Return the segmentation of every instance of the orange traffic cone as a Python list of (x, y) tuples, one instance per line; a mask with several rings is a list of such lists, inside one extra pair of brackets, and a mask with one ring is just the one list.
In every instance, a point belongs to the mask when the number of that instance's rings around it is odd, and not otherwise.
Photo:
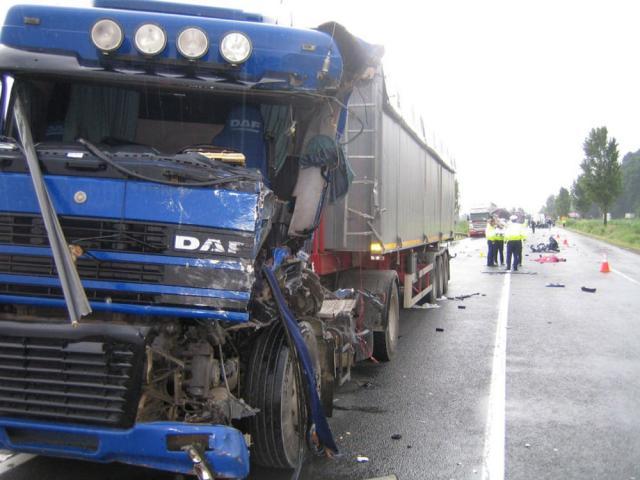
[(601, 264), (600, 271), (602, 273), (610, 273), (611, 270), (610, 269), (609, 263), (606, 255), (605, 254), (603, 260)]

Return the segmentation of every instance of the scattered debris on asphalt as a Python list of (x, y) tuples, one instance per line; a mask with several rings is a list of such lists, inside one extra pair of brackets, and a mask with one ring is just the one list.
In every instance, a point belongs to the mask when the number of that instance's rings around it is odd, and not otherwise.
[(380, 414), (387, 413), (387, 410), (376, 406), (352, 406), (334, 405), (334, 410), (351, 411), (356, 411), (366, 413), (371, 413)]
[(456, 308), (461, 309), (466, 309), (466, 306), (462, 305), (458, 305), (458, 307)]
[(451, 300), (456, 300), (463, 301), (466, 299), (476, 296), (485, 295), (480, 293), (481, 292), (475, 292), (477, 293), (467, 294), (451, 297), (442, 297)]
[(417, 309), (435, 309), (440, 308), (440, 305), (433, 303), (435, 304), (433, 304), (426, 302), (426, 303), (419, 305), (421, 304), (416, 304), (410, 308)]
[(444, 332), (444, 329), (442, 328), (438, 328), (440, 327), (436, 328), (436, 332)]
[(369, 462), (369, 458), (365, 456), (361, 455), (357, 455), (356, 457), (356, 461), (359, 463), (365, 463)]
[(373, 382), (369, 381), (367, 381), (361, 384), (360, 385), (361, 388), (368, 389), (375, 388), (376, 386)]
[(543, 256), (541, 255), (539, 258), (532, 260), (539, 263), (555, 263), (566, 262), (566, 259), (555, 255), (551, 255)]
[(412, 448), (412, 445), (406, 445), (408, 446), (405, 448), (410, 449)]
[(597, 289), (595, 288), (593, 288), (582, 286), (581, 289), (584, 292), (591, 293), (595, 293)]
[(396, 440), (400, 440), (402, 437), (402, 435), (400, 434), (393, 434), (392, 436), (391, 434), (391, 439)]
[(523, 271), (514, 271), (504, 270), (500, 270), (498, 271), (483, 271), (480, 273), (499, 275), (508, 274), (510, 273), (514, 275), (535, 275), (539, 274), (537, 272)]
[(565, 284), (559, 283), (549, 283), (545, 286), (547, 287), (560, 288), (565, 288)]
[(527, 443), (524, 444), (525, 448), (530, 448), (531, 446), (531, 444)]

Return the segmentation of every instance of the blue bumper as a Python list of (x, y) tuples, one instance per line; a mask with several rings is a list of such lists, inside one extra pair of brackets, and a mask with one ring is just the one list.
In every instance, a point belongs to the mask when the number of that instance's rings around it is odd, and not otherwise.
[(232, 427), (195, 425), (173, 422), (162, 422), (138, 424), (128, 430), (107, 429), (11, 419), (0, 417), (0, 448), (44, 455), (81, 459), (98, 462), (117, 462), (175, 472), (189, 474), (193, 472), (193, 464), (184, 451), (168, 449), (174, 439), (180, 444), (180, 439), (175, 437), (198, 435), (208, 437), (208, 448), (205, 454), (217, 478), (245, 478), (249, 473), (249, 453), (242, 433)]

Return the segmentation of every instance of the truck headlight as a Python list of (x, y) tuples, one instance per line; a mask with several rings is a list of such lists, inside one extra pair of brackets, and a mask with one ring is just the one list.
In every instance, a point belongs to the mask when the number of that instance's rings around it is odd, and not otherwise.
[(167, 42), (167, 36), (163, 29), (157, 25), (153, 24), (143, 24), (135, 31), (134, 42), (136, 47), (140, 53), (151, 56), (156, 55), (163, 51)]
[(245, 62), (250, 56), (252, 52), (252, 44), (248, 36), (240, 32), (230, 32), (224, 36), (220, 44), (220, 53), (226, 61), (232, 64), (239, 64)]
[(207, 36), (204, 31), (199, 28), (194, 27), (190, 27), (183, 30), (178, 36), (176, 44), (179, 52), (186, 58), (194, 60), (202, 57), (207, 53), (209, 46), (209, 42)]
[(103, 52), (112, 52), (118, 49), (122, 44), (124, 37), (122, 29), (115, 21), (108, 19), (101, 19), (94, 24), (91, 30), (91, 38), (94, 45)]

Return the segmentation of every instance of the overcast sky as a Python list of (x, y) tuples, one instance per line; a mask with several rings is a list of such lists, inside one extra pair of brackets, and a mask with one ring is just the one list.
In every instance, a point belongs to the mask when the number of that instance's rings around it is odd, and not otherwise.
[[(386, 45), (385, 70), (401, 88), (403, 103), (411, 101), (423, 115), (429, 138), (436, 136), (436, 150), (443, 144), (456, 161), (462, 196), (463, 209), (491, 201), (508, 208), (520, 205), (531, 212), (537, 211), (548, 195), (569, 186), (578, 173), (582, 156), (582, 142), (592, 127), (606, 126), (619, 143), (621, 155), (640, 149), (640, 64), (638, 58), (640, 2), (632, 0), (533, 1), (503, 0), (396, 0), (392, 1), (352, 0), (300, 0), (242, 1), (222, 0), (206, 2), (226, 6), (237, 5), (248, 10), (280, 16), (303, 26), (314, 26), (323, 21), (335, 19), (366, 40)], [(50, 3), (46, 2), (5, 2), (0, 10), (12, 3)], [(83, 2), (71, 1), (56, 4), (77, 4)]]

